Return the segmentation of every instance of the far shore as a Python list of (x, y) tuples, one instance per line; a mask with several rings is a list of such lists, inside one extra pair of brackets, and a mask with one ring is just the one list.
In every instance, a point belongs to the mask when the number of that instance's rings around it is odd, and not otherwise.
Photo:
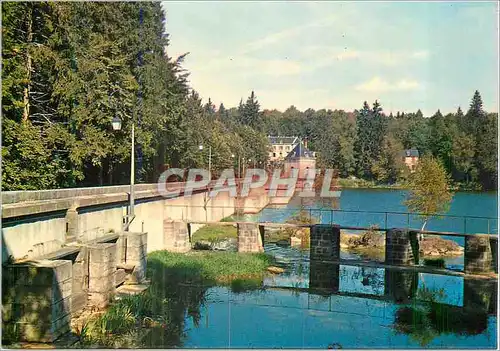
[[(374, 181), (368, 181), (363, 179), (355, 178), (338, 178), (338, 184), (341, 189), (352, 189), (350, 188), (359, 189), (380, 189), (403, 190), (410, 190), (409, 186), (403, 183), (387, 184), (382, 183), (378, 183)], [(450, 188), (451, 191), (476, 192), (482, 193), (489, 192), (494, 192), (497, 190), (484, 190), (479, 186), (470, 185), (455, 183)]]

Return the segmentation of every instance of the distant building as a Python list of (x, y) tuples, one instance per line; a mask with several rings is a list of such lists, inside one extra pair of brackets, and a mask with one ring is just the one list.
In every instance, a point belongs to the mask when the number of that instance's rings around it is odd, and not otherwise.
[(403, 158), (404, 163), (407, 165), (410, 170), (410, 172), (414, 172), (418, 163), (419, 157), (419, 151), (416, 149), (411, 148), (413, 149), (408, 149), (404, 151)]
[(270, 136), (269, 134), (268, 139), (271, 146), (269, 153), (269, 161), (272, 162), (280, 161), (284, 161), (285, 157), (289, 154), (300, 141), (299, 137), (293, 136)]
[(315, 169), (316, 161), (315, 154), (306, 147), (303, 142), (299, 142), (293, 149), (285, 158), (284, 167), (285, 174), (288, 175), (290, 174), (292, 169), (299, 169), (299, 179), (305, 179), (309, 169)]

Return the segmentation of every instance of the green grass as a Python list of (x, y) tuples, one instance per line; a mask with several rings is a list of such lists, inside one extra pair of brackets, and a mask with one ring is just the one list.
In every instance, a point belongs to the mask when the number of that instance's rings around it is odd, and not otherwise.
[(194, 242), (204, 240), (214, 242), (224, 239), (231, 238), (237, 238), (237, 228), (230, 225), (206, 225), (195, 232), (192, 236), (192, 241)]
[(267, 268), (271, 263), (271, 258), (267, 254), (261, 253), (214, 252), (193, 252), (189, 254), (183, 254), (164, 251), (156, 251), (148, 254), (148, 264), (151, 276), (161, 274), (160, 280), (167, 277), (171, 280), (183, 283), (191, 283), (193, 282), (211, 285), (226, 284), (230, 284), (233, 280), (238, 279), (261, 277)]

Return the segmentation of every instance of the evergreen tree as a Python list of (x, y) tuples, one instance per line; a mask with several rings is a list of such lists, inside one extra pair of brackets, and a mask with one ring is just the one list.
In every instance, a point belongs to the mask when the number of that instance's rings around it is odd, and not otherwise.
[(254, 91), (252, 91), (251, 94), (247, 100), (246, 104), (242, 108), (242, 114), (241, 119), (242, 123), (251, 127), (259, 131), (262, 127), (262, 121), (260, 109), (260, 106), (256, 98)]

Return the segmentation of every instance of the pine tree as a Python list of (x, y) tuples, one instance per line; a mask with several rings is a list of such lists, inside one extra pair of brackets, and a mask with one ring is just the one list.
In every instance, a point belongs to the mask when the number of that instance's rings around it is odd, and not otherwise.
[(357, 157), (356, 165), (358, 176), (363, 177), (371, 177), (371, 159), (373, 151), (371, 146), (373, 137), (372, 121), (371, 116), (371, 110), (367, 102), (365, 101), (362, 109), (357, 112), (356, 127), (356, 134), (355, 153)]
[(242, 123), (251, 127), (257, 130), (261, 130), (262, 126), (262, 121), (260, 109), (260, 105), (257, 100), (254, 91), (252, 91), (251, 94), (247, 100), (246, 104), (242, 108), (242, 120), (241, 118)]

